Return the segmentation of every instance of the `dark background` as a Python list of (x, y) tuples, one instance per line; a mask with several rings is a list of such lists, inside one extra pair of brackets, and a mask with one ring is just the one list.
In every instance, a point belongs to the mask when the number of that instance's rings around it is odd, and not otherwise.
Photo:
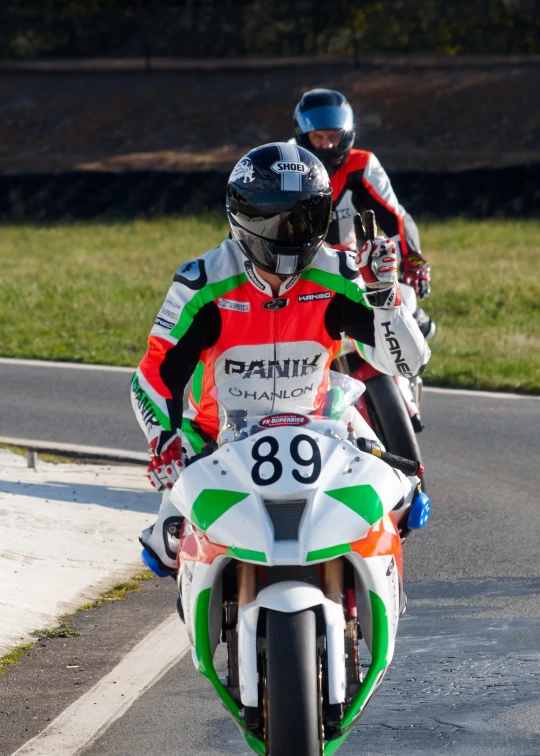
[(540, 0), (357, 0), (189, 1), (165, 5), (161, 2), (112, 3), (101, 1), (46, 2), (14, 2), (0, 9), (0, 219), (14, 221), (149, 216), (221, 206), (226, 178), (236, 160), (255, 145), (291, 137), (293, 107), (306, 90), (319, 86), (343, 90), (356, 112), (357, 147), (374, 151), (389, 174), (400, 201), (415, 215), (532, 216), (540, 213)]
[(191, 0), (167, 4), (150, 0), (143, 2), (111, 3), (106, 0), (85, 0), (66, 2), (43, 0), (39, 2), (15, 1), (0, 12), (0, 55), (7, 59), (146, 56), (207, 57), (355, 54), (384, 51), (399, 52), (435, 52), (447, 54), (519, 54), (540, 52), (540, 6), (537, 0), (337, 0), (330, 2), (311, 0), (232, 0)]

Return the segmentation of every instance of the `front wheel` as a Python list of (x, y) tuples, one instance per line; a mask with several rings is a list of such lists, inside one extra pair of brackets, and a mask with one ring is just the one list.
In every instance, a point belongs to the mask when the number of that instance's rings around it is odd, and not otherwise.
[[(379, 375), (366, 381), (366, 405), (373, 430), (389, 452), (415, 461), (422, 462), (421, 453), (413, 426), (404, 399), (394, 378), (387, 375)], [(423, 475), (421, 479), (424, 488)]]
[(316, 617), (313, 610), (309, 609), (293, 614), (289, 614), (268, 610), (266, 618), (266, 655), (267, 713), (266, 736), (268, 753), (272, 756), (319, 756), (321, 749), (319, 721), (318, 662), (317, 654)]

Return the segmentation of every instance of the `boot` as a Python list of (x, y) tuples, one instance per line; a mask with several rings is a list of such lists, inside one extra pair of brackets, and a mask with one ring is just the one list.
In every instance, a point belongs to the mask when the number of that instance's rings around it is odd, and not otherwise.
[(185, 518), (181, 515), (177, 508), (170, 503), (170, 494), (167, 490), (163, 495), (158, 517), (155, 524), (143, 530), (139, 539), (150, 559), (143, 553), (143, 560), (148, 567), (161, 577), (169, 574), (173, 575), (177, 570), (177, 554), (179, 546), (179, 541), (182, 525)]

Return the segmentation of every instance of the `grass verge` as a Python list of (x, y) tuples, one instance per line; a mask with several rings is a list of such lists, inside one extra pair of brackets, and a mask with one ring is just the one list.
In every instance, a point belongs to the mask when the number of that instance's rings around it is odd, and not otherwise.
[[(72, 638), (81, 636), (71, 625), (73, 618), (77, 612), (86, 611), (107, 603), (123, 600), (132, 592), (140, 590), (142, 581), (154, 579), (155, 577), (149, 570), (135, 574), (129, 581), (119, 584), (108, 590), (100, 597), (94, 601), (83, 605), (72, 615), (67, 615), (59, 620), (58, 627), (39, 629), (33, 632), (32, 636), (38, 639)], [(4, 674), (9, 668), (21, 660), (27, 651), (35, 647), (35, 643), (26, 643), (20, 645), (0, 658), (0, 675)]]
[[(5, 225), (0, 228), (0, 261), (4, 273), (0, 285), (0, 355), (8, 356), (136, 366), (145, 350), (146, 338), (177, 266), (219, 244), (229, 231), (221, 213), (199, 216), (116, 223), (78, 223), (43, 226), (27, 225)], [(424, 250), (433, 268), (433, 293), (424, 306), (437, 323), (438, 331), (432, 343), (433, 356), (425, 376), (427, 384), (540, 393), (540, 283), (537, 271), (537, 253), (533, 242), (540, 230), (540, 220), (451, 221), (419, 223)]]
[(90, 610), (98, 606), (116, 601), (124, 600), (129, 593), (139, 591), (141, 587), (140, 582), (154, 579), (155, 575), (149, 571), (144, 571), (135, 575), (127, 582), (118, 584), (104, 593), (101, 597), (92, 602), (82, 605), (77, 611), (85, 611)]
[(29, 643), (25, 644), (22, 644), (0, 658), (0, 675), (4, 674), (8, 669), (22, 659), (26, 651), (34, 647), (35, 643)]
[[(45, 453), (37, 452), (38, 462), (42, 461), (55, 464), (84, 464), (84, 460), (74, 457), (68, 457), (49, 454)], [(0, 449), (5, 449), (13, 453), (26, 458), (28, 453), (28, 449), (7, 444), (0, 443)]]

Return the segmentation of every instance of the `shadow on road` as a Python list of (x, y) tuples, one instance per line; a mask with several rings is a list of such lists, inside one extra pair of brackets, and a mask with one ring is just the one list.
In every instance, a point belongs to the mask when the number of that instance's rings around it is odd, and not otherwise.
[(91, 504), (121, 510), (144, 513), (155, 513), (159, 505), (158, 497), (151, 491), (145, 492), (139, 489), (110, 486), (101, 484), (71, 483), (52, 481), (37, 484), (0, 481), (0, 507), (2, 494), (22, 496), (44, 500), (46, 502), (51, 501), (67, 502), (86, 505)]

